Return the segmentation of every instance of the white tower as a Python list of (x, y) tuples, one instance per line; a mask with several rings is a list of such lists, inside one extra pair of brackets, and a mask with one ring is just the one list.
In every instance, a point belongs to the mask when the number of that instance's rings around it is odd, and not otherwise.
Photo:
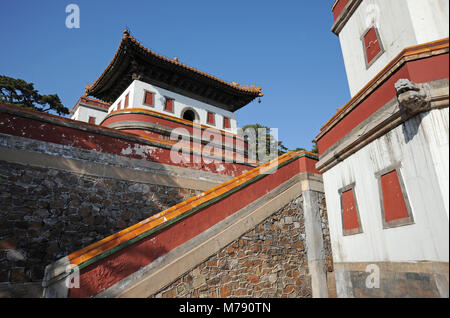
[(332, 30), (339, 37), (352, 98), (324, 125), (316, 139), (320, 156), (316, 166), (323, 176), (328, 213), (337, 291), (339, 297), (448, 297), (449, 293), (449, 167), (449, 30), (449, 0), (337, 0), (332, 7), (335, 20)]
[(352, 98), (359, 91), (392, 60), (405, 48), (442, 39), (449, 37), (449, 0), (443, 0), (337, 0), (332, 7), (335, 22), (331, 30), (339, 36), (350, 90)]

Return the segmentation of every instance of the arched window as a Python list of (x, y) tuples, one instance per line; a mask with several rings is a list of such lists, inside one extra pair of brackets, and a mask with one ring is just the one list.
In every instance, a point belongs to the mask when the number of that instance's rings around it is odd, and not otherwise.
[(181, 117), (186, 120), (194, 122), (196, 122), (199, 120), (199, 116), (197, 114), (193, 109), (189, 108), (186, 109), (181, 112)]

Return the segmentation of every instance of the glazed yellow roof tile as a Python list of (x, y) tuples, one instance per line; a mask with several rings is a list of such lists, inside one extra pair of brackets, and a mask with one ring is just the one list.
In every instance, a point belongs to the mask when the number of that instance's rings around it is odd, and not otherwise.
[[(243, 184), (259, 175), (263, 174), (300, 154), (296, 152), (289, 152), (252, 170), (226, 182), (178, 204), (166, 210), (152, 216), (136, 224), (116, 233), (86, 247), (67, 256), (73, 266), (78, 266), (87, 261), (112, 249), (158, 226), (176, 218), (184, 213), (209, 201)], [(303, 150), (303, 153), (312, 154)]]

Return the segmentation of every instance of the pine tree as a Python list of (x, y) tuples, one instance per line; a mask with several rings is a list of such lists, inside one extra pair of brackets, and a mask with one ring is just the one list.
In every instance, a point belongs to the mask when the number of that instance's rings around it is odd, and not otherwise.
[(21, 79), (17, 79), (1, 75), (0, 76), (0, 102), (40, 111), (47, 112), (51, 110), (55, 111), (59, 115), (69, 114), (69, 109), (63, 106), (59, 97), (57, 94), (45, 95), (41, 95), (34, 87), (34, 83), (29, 83)]

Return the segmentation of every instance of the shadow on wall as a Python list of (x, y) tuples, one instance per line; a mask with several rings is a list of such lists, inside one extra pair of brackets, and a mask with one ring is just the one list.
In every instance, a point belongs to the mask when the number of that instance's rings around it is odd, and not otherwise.
[(402, 126), (403, 136), (404, 134), (404, 140), (406, 144), (413, 140), (414, 138), (418, 133), (421, 126), (422, 121), (423, 117), (423, 114), (419, 114), (404, 122)]

